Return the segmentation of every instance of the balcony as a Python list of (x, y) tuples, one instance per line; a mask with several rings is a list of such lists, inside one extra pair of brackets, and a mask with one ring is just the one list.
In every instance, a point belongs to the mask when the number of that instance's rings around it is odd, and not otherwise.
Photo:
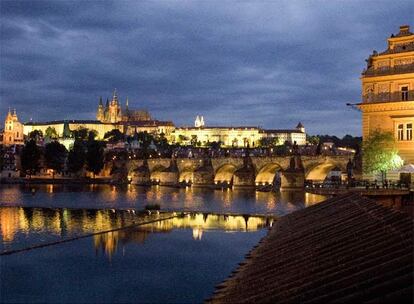
[(386, 93), (372, 94), (368, 94), (363, 96), (363, 102), (369, 103), (382, 102), (399, 102), (410, 101), (414, 101), (414, 91), (397, 91), (399, 92)]
[(362, 73), (363, 76), (368, 77), (399, 74), (410, 73), (414, 72), (414, 63), (412, 64), (399, 65), (392, 67), (387, 66), (387, 67), (376, 68), (371, 67), (366, 70), (365, 69)]

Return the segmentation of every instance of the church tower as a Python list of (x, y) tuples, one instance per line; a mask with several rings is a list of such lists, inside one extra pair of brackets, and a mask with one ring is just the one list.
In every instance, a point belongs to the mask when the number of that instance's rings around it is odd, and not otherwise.
[(100, 97), (99, 102), (98, 108), (96, 116), (96, 119), (99, 121), (104, 122), (105, 118), (104, 113), (104, 108), (102, 100), (102, 97)]
[(114, 91), (112, 100), (109, 105), (109, 120), (108, 122), (112, 123), (116, 123), (122, 120), (122, 112), (120, 102), (119, 102), (117, 94), (116, 89)]
[(15, 110), (14, 109), (13, 114), (10, 109), (9, 109), (5, 122), (3, 138), (3, 144), (6, 145), (23, 145), (24, 143), (23, 126), (19, 121)]

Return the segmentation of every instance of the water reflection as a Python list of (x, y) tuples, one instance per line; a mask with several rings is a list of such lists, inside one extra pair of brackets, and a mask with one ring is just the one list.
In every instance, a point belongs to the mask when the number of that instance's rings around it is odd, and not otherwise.
[(129, 243), (135, 243), (142, 244), (152, 233), (169, 233), (176, 229), (192, 229), (191, 235), (192, 239), (198, 241), (202, 240), (203, 233), (210, 230), (219, 230), (227, 232), (236, 231), (253, 232), (267, 227), (271, 227), (274, 221), (273, 217), (261, 217), (244, 215), (244, 216), (223, 215), (195, 213), (177, 217), (135, 227), (98, 235), (94, 235), (94, 244), (96, 252), (102, 252), (110, 258), (117, 252), (119, 246), (123, 247)]
[(61, 209), (18, 207), (0, 207), (0, 252), (8, 250), (13, 250), (42, 242), (52, 241), (80, 235), (102, 231), (107, 231), (141, 222), (146, 220), (159, 218), (157, 214), (147, 215), (140, 215), (130, 210), (120, 210), (72, 209)]
[[(155, 186), (151, 187), (142, 187), (130, 185), (121, 186), (105, 185), (33, 185), (29, 186), (21, 185), (0, 185), (0, 205), (9, 206), (51, 207), (68, 208), (132, 208), (143, 209), (146, 204), (159, 204), (163, 210), (175, 211), (180, 210), (229, 213), (274, 213), (281, 215), (324, 200), (324, 196), (306, 193), (301, 191), (295, 192), (261, 192), (245, 189), (237, 189), (215, 190), (189, 187), (185, 188), (175, 188)], [(36, 190), (35, 194), (30, 193), (32, 188)]]

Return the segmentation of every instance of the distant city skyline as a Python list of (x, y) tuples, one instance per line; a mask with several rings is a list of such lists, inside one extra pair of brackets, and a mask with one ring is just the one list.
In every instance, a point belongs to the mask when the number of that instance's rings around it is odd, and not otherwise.
[(272, 129), (293, 127), (300, 121), (305, 125), (309, 134), (361, 135), (360, 113), (346, 106), (348, 102), (355, 103), (360, 101), (361, 87), (359, 78), (365, 66), (365, 60), (375, 49), (379, 51), (386, 49), (385, 40), (393, 33), (397, 33), (400, 25), (413, 23), (414, 7), (410, 1), (314, 1), (310, 2), (282, 1), (267, 3), (210, 1), (206, 3), (193, 1), (163, 2), (103, 1), (0, 1), (0, 120), (4, 120), (9, 107), (16, 108), (20, 121), (40, 121), (70, 119), (95, 119), (99, 97), (110, 98), (115, 87), (123, 107), (128, 95), (130, 108), (145, 108), (158, 120), (171, 120), (177, 125), (193, 125), (196, 115), (203, 115), (207, 125), (252, 125)]

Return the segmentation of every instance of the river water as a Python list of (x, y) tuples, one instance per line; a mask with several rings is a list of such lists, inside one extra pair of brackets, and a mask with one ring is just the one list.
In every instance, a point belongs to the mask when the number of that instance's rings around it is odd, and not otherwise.
[[(142, 209), (149, 204), (159, 204), (162, 210), (179, 211), (195, 211), (206, 212), (263, 214), (270, 213), (280, 216), (319, 202), (325, 199), (324, 196), (306, 193), (301, 191), (289, 192), (260, 192), (249, 189), (234, 189), (214, 190), (203, 188), (177, 188), (156, 186), (148, 187), (142, 187), (130, 185), (124, 186), (100, 185), (53, 185), (34, 185), (30, 186), (20, 185), (0, 185), (0, 206), (52, 207), (57, 208), (96, 208), (101, 209), (105, 208), (126, 209), (130, 208)], [(32, 188), (35, 191), (33, 195)]]
[[(265, 236), (274, 219), (273, 215), (280, 216), (316, 203), (325, 197), (305, 194), (301, 192), (265, 193), (248, 190), (216, 190), (189, 188), (148, 187), (97, 185), (76, 186), (58, 185), (38, 185), (29, 187), (21, 185), (0, 185), (0, 302), (41, 303), (71, 303), (75, 302), (98, 303), (190, 303), (201, 302), (212, 295), (215, 286), (224, 280), (258, 241)], [(140, 212), (148, 204), (160, 204), (162, 212), (148, 214)], [(225, 215), (217, 213), (232, 213), (236, 215)], [(258, 216), (246, 214), (263, 214)], [(179, 211), (187, 211), (184, 215)]]

